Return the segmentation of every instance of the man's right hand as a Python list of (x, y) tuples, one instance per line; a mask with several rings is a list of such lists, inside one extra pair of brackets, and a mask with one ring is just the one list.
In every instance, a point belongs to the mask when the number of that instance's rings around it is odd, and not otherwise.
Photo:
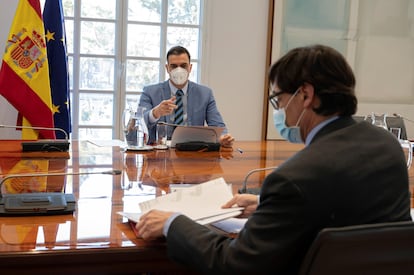
[(153, 107), (152, 113), (155, 119), (159, 119), (162, 116), (170, 115), (177, 107), (175, 103), (175, 96), (172, 96), (170, 99), (161, 101), (161, 103), (154, 108)]
[(249, 194), (235, 194), (232, 199), (231, 199), (223, 205), (222, 204), (222, 208), (230, 208), (234, 206), (239, 207), (244, 207), (243, 213), (238, 217), (246, 218), (250, 216), (256, 209), (259, 203), (257, 195)]

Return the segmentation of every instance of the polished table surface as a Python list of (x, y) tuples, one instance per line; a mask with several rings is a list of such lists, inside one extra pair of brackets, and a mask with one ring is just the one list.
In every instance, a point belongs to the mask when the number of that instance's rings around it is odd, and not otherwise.
[[(230, 184), (235, 192), (241, 187), (249, 171), (259, 168), (277, 166), (303, 147), (283, 141), (236, 141), (232, 151), (209, 152), (181, 152), (173, 149), (163, 150), (125, 152), (122, 148), (88, 141), (72, 141), (69, 153), (21, 153), (21, 141), (0, 141), (0, 174), (2, 178), (10, 174), (35, 172), (62, 173), (92, 173), (78, 175), (50, 176), (45, 179), (37, 178), (38, 184), (34, 186), (42, 191), (62, 191), (75, 194), (77, 202), (77, 208), (73, 215), (64, 215), (21, 217), (0, 217), (0, 271), (5, 272), (31, 271), (27, 274), (136, 274), (149, 271), (159, 273), (169, 272), (192, 273), (169, 260), (166, 254), (165, 240), (147, 242), (135, 237), (126, 219), (116, 212), (139, 212), (138, 203), (170, 192), (174, 186), (182, 184), (195, 184), (222, 177)], [(248, 187), (259, 187), (260, 183), (269, 171), (251, 174), (247, 181)], [(116, 176), (95, 173), (115, 169), (123, 172)], [(414, 170), (410, 168), (410, 182), (413, 183)], [(6, 185), (6, 180), (2, 187), (2, 192), (8, 192)], [(412, 183), (409, 188), (413, 191)]]

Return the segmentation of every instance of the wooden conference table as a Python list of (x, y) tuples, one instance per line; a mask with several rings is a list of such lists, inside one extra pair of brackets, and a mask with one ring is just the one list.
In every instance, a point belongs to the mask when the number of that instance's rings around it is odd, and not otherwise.
[[(38, 178), (37, 188), (43, 188), (47, 191), (58, 191), (63, 190), (67, 193), (73, 193), (77, 200), (77, 208), (73, 215), (67, 215), (24, 217), (0, 217), (0, 269), (2, 273), (25, 274), (136, 274), (148, 272), (160, 274), (170, 272), (177, 274), (188, 274), (192, 272), (171, 261), (167, 258), (164, 239), (149, 242), (136, 238), (126, 219), (119, 215), (117, 211), (138, 212), (138, 203), (169, 192), (175, 186), (181, 184), (194, 184), (221, 177), (228, 183), (232, 184), (233, 191), (237, 192), (249, 171), (258, 168), (277, 166), (303, 147), (283, 141), (251, 141), (235, 142), (234, 151), (208, 152), (180, 152), (173, 149), (164, 150), (125, 152), (118, 146), (105, 146), (87, 141), (72, 141), (69, 153), (22, 153), (20, 141), (0, 141), (0, 176), (4, 177), (8, 174), (39, 172), (59, 173), (98, 172), (116, 169), (122, 171), (121, 175), (88, 174), (47, 177), (47, 185)], [(269, 171), (251, 174), (248, 179), (248, 187), (257, 187), (259, 183)], [(410, 182), (413, 182), (414, 171), (410, 169)]]

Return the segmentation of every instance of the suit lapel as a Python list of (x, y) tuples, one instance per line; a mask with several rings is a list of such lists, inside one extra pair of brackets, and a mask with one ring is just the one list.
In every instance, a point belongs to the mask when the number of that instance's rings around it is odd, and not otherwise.
[[(163, 81), (162, 87), (161, 100), (159, 101), (170, 99), (172, 95), (169, 84), (169, 80), (168, 80), (164, 82)], [(164, 116), (159, 120), (169, 123), (174, 123), (174, 121), (170, 119), (174, 116), (172, 115), (167, 115), (169, 116)]]
[(169, 84), (169, 80), (168, 80), (164, 82), (162, 86), (162, 96), (161, 101), (164, 100), (171, 98), (171, 93), (172, 95)]
[(189, 118), (193, 118), (194, 117), (193, 112), (192, 114), (194, 108), (188, 108), (192, 103), (193, 91), (194, 86), (190, 80), (188, 83), (187, 96), (187, 109), (186, 107), (187, 115), (187, 122), (189, 122)]

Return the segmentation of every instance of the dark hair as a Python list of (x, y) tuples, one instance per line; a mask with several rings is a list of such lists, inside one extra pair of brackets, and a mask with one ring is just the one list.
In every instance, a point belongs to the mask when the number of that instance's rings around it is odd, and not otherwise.
[(189, 51), (185, 48), (181, 46), (173, 46), (167, 53), (167, 62), (170, 55), (176, 55), (187, 54), (189, 61), (191, 61), (191, 57)]
[(299, 47), (291, 50), (271, 66), (269, 73), (269, 82), (278, 86), (281, 91), (287, 92), (293, 94), (299, 87), (305, 83), (313, 84), (315, 94), (320, 100), (320, 106), (313, 109), (317, 114), (324, 115), (331, 115), (337, 113), (342, 116), (349, 116), (355, 114), (357, 107), (357, 99), (355, 95), (355, 77), (351, 68), (341, 53), (330, 47), (321, 45), (313, 45), (305, 47)]

